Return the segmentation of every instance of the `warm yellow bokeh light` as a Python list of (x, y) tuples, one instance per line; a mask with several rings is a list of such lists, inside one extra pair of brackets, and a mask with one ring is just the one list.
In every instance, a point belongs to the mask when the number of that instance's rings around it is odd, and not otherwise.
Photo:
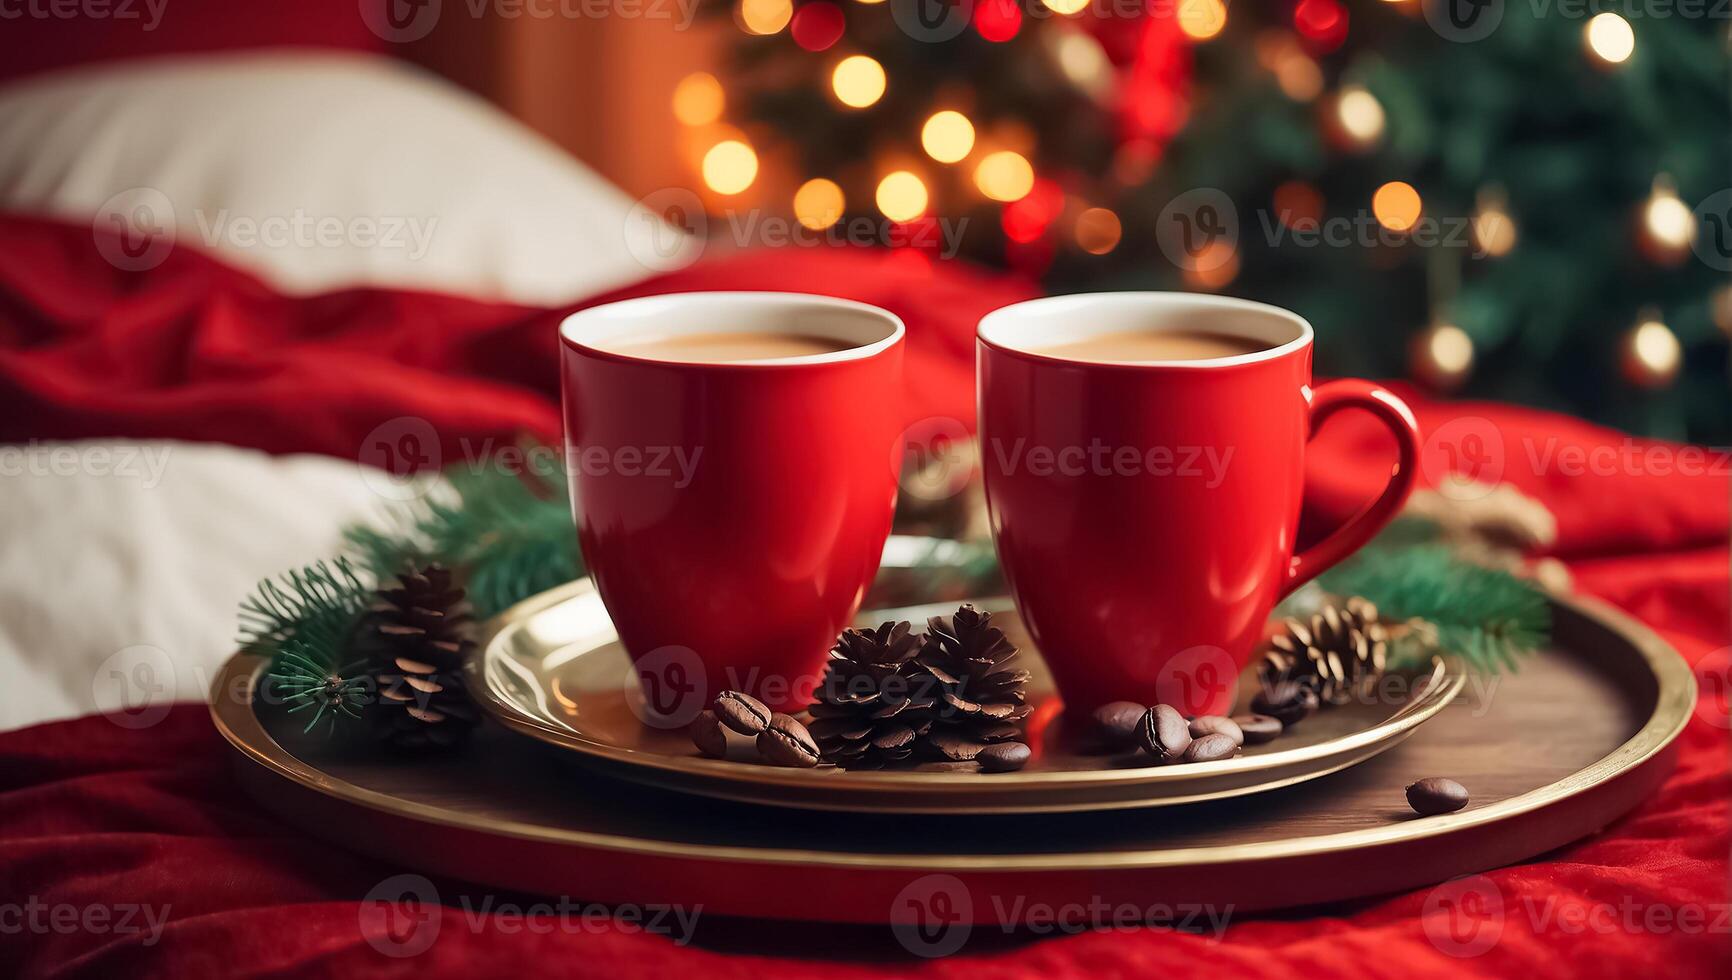
[(731, 195), (742, 192), (752, 184), (758, 172), (758, 161), (755, 153), (749, 145), (737, 140), (727, 140), (717, 144), (707, 151), (702, 162), (702, 173), (705, 185), (718, 193)]
[(909, 171), (895, 171), (885, 176), (878, 184), (875, 195), (875, 201), (880, 211), (893, 221), (910, 221), (924, 213), (928, 202), (928, 192), (921, 179)]
[(807, 181), (798, 188), (792, 201), (796, 218), (805, 227), (812, 230), (822, 230), (836, 223), (842, 215), (845, 202), (843, 191), (835, 182), (824, 178), (817, 178)]
[(1452, 324), (1440, 324), (1432, 330), (1426, 338), (1427, 352), (1430, 364), (1444, 376), (1455, 376), (1463, 374), (1471, 368), (1474, 356), (1474, 348), (1471, 338), (1459, 327)]
[(1372, 202), (1373, 213), (1379, 222), (1391, 231), (1405, 232), (1413, 228), (1418, 222), (1422, 212), (1422, 202), (1419, 194), (1411, 185), (1401, 181), (1394, 181), (1383, 184), (1375, 193)]
[(1210, 39), (1219, 34), (1226, 24), (1227, 10), (1224, 0), (1181, 0), (1177, 13), (1178, 24), (1187, 37), (1199, 41)]
[(884, 2), (884, 0), (858, 0), (858, 2), (864, 5), (873, 5)]
[(845, 105), (855, 108), (867, 107), (878, 101), (884, 93), (886, 86), (886, 77), (883, 68), (876, 60), (864, 55), (855, 55), (843, 59), (835, 67), (832, 74), (832, 88), (838, 99)]
[(1342, 130), (1355, 146), (1365, 147), (1374, 144), (1382, 137), (1385, 125), (1385, 113), (1379, 101), (1367, 90), (1358, 86), (1348, 86), (1343, 88), (1336, 102), (1336, 115)]
[(974, 127), (965, 115), (953, 110), (944, 110), (935, 113), (927, 119), (922, 129), (921, 138), (923, 148), (935, 160), (945, 163), (953, 163), (964, 159), (973, 148), (975, 137)]
[(1043, 4), (1056, 13), (1063, 15), (1073, 15), (1082, 11), (1088, 4), (1089, 0), (1042, 0)]
[(742, 29), (750, 33), (760, 35), (771, 35), (779, 32), (786, 27), (793, 15), (793, 6), (791, 0), (740, 0), (735, 14)]
[(701, 126), (710, 124), (720, 118), (725, 106), (725, 98), (722, 86), (714, 76), (705, 72), (695, 72), (684, 77), (675, 88), (672, 103), (675, 116), (682, 123), (689, 126)]
[(1472, 231), (1474, 243), (1484, 255), (1495, 258), (1508, 254), (1514, 247), (1519, 236), (1513, 218), (1500, 207), (1487, 207), (1476, 214), (1472, 221)]
[(1643, 321), (1628, 335), (1626, 353), (1628, 360), (1626, 370), (1639, 382), (1651, 387), (1663, 386), (1676, 376), (1682, 359), (1681, 345), (1669, 327), (1658, 319), (1651, 317)]
[(1122, 235), (1122, 225), (1117, 215), (1112, 211), (1104, 208), (1094, 207), (1082, 211), (1076, 219), (1075, 236), (1079, 247), (1090, 254), (1101, 255), (1111, 252), (1118, 244)]
[(1635, 44), (1634, 32), (1628, 21), (1618, 14), (1608, 12), (1597, 15), (1588, 21), (1584, 29), (1584, 35), (1587, 45), (1594, 55), (1604, 62), (1613, 65), (1624, 62), (1632, 55)]
[(1026, 196), (1033, 189), (1034, 175), (1032, 167), (1024, 157), (1013, 151), (1006, 150), (992, 153), (983, 158), (975, 170), (974, 179), (981, 192), (991, 199), (1003, 202), (1013, 202)]
[(1696, 229), (1696, 218), (1689, 206), (1666, 184), (1658, 184), (1645, 204), (1643, 218), (1646, 232), (1662, 249), (1681, 250), (1690, 246), (1694, 238)]

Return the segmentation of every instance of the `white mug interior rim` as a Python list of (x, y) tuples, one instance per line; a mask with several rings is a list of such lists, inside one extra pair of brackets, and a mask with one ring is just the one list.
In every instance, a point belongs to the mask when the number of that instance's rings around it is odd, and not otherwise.
[[(1271, 305), (1229, 297), (1181, 292), (1103, 292), (1054, 296), (1012, 304), (983, 316), (976, 335), (986, 345), (1052, 361), (1113, 367), (1147, 367), (1224, 368), (1276, 359), (1312, 343), (1314, 333), (1310, 324), (1296, 313)], [(1069, 356), (1053, 348), (1101, 335), (1131, 331), (1177, 331), (1217, 333), (1267, 345), (1263, 349), (1227, 357), (1187, 360), (1110, 360)]]
[[(600, 305), (572, 313), (561, 322), (560, 333), (564, 341), (580, 349), (620, 359), (711, 368), (815, 365), (867, 359), (893, 346), (905, 333), (904, 323), (891, 312), (864, 303), (804, 293), (759, 291), (709, 291), (659, 294)], [(818, 337), (850, 345), (845, 349), (825, 353), (756, 359), (687, 361), (674, 357), (646, 356), (641, 350), (613, 347), (628, 339), (633, 347), (651, 341), (699, 334), (768, 332)]]

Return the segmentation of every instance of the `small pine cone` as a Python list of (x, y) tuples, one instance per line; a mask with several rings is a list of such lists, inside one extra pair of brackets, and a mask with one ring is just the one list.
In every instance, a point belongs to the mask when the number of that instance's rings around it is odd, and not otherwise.
[(1313, 690), (1325, 704), (1339, 705), (1346, 703), (1375, 683), (1385, 670), (1389, 635), (1373, 604), (1356, 595), (1339, 604), (1326, 605), (1306, 622), (1295, 618), (1284, 620), (1281, 633), (1271, 640), (1258, 671), (1264, 689), (1270, 689), (1285, 681), (1294, 681)]
[(922, 668), (919, 657), (927, 639), (912, 633), (908, 622), (885, 623), (876, 629), (843, 631), (831, 652), (826, 672), (809, 710), (813, 722), (808, 726), (824, 760), (849, 769), (876, 769), (906, 761), (914, 752), (933, 725), (933, 678)]
[(927, 742), (952, 762), (972, 759), (987, 745), (1022, 738), (1022, 721), (1029, 713), (1026, 689), (1029, 672), (1008, 665), (1019, 652), (1000, 629), (991, 625), (991, 614), (964, 603), (952, 617), (932, 617), (928, 623), (928, 641), (921, 656), (925, 669), (938, 681), (935, 728)]
[(370, 610), (375, 630), (391, 654), (405, 654), (418, 661), (432, 664), (443, 672), (453, 672), (460, 668), (464, 657), (473, 644), (468, 638), (472, 616), (466, 603), (464, 590), (454, 584), (451, 572), (441, 565), (431, 564), (422, 569), (410, 569), (402, 575), (396, 587), (378, 589), (376, 601)]
[(375, 715), (379, 723), (376, 729), (381, 739), (396, 748), (415, 750), (455, 747), (466, 742), (479, 720), (478, 711), (467, 694), (462, 674), (456, 671), (441, 671), (433, 665), (399, 655), (382, 665), (374, 674), (379, 700)]

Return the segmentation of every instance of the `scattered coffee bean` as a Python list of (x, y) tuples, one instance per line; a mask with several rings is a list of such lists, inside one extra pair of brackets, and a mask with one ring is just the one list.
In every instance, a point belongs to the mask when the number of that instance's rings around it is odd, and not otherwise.
[(799, 768), (810, 768), (816, 766), (819, 760), (819, 750), (814, 740), (805, 726), (792, 716), (777, 713), (772, 715), (766, 728), (757, 735), (756, 746), (760, 754), (768, 761), (776, 765)]
[(764, 731), (771, 721), (772, 713), (762, 702), (744, 693), (736, 691), (725, 691), (717, 696), (712, 708), (717, 718), (730, 729), (743, 735), (754, 736)]
[(1283, 725), (1278, 719), (1264, 714), (1247, 714), (1236, 716), (1232, 719), (1240, 728), (1246, 745), (1257, 745), (1273, 741), (1283, 733)]
[(1183, 756), (1183, 761), (1188, 763), (1207, 762), (1230, 758), (1239, 750), (1239, 744), (1226, 734), (1212, 733), (1193, 740), (1189, 745)]
[(688, 732), (694, 743), (701, 753), (707, 756), (722, 758), (726, 756), (727, 748), (726, 733), (716, 715), (712, 711), (701, 711), (688, 727)]
[(1189, 723), (1189, 731), (1194, 740), (1214, 733), (1226, 736), (1233, 740), (1235, 746), (1243, 745), (1246, 737), (1240, 726), (1231, 718), (1215, 715), (1206, 715), (1191, 719)]
[(1188, 723), (1177, 710), (1167, 705), (1156, 705), (1145, 712), (1139, 722), (1139, 739), (1143, 749), (1155, 758), (1163, 762), (1174, 761), (1181, 757), (1191, 743)]
[(1131, 701), (1116, 701), (1101, 706), (1092, 713), (1090, 730), (1088, 734), (1090, 745), (1102, 751), (1114, 751), (1135, 748), (1138, 743), (1139, 724), (1146, 710), (1145, 706)]
[(976, 760), (983, 772), (991, 773), (1015, 771), (1024, 767), (1032, 756), (1031, 749), (1026, 744), (1019, 742), (1002, 742), (990, 745), (978, 753)]
[(1317, 694), (1309, 688), (1291, 681), (1283, 681), (1264, 688), (1254, 696), (1251, 705), (1254, 712), (1271, 716), (1280, 721), (1285, 729), (1294, 726), (1316, 711), (1319, 705)]
[(1430, 777), (1417, 781), (1406, 788), (1406, 797), (1411, 809), (1422, 815), (1438, 815), (1461, 810), (1469, 801), (1468, 791), (1461, 784), (1451, 779), (1439, 777)]

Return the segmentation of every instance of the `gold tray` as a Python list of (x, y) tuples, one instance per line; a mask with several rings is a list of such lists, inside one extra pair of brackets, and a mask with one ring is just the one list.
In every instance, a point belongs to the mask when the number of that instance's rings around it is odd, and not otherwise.
[[(1057, 718), (1062, 707), (1048, 670), (1008, 599), (975, 600), (1022, 650), (1018, 665), (1030, 670), (1028, 731), (1035, 758), (1022, 772), (988, 775), (970, 771), (845, 771), (828, 765), (813, 770), (776, 767), (752, 760), (749, 746), (738, 743), (729, 759), (701, 757), (682, 729), (644, 724), (636, 674), (589, 579), (581, 579), (519, 604), (500, 616), (467, 665), (471, 690), (484, 710), (508, 728), (570, 751), (576, 760), (622, 779), (725, 800), (817, 810), (898, 813), (1041, 813), (1168, 806), (1256, 793), (1305, 781), (1357, 764), (1394, 746), (1447, 705), (1463, 687), (1467, 677), (1441, 660), (1400, 688), (1398, 700), (1357, 702), (1318, 712), (1275, 742), (1247, 747), (1241, 756), (1212, 763), (1158, 766), (1140, 752), (1106, 756), (1079, 751)], [(861, 624), (906, 620), (923, 625), (929, 616), (954, 612), (957, 602), (863, 612)], [(1241, 711), (1255, 685), (1241, 682)]]
[[(706, 914), (863, 923), (903, 920), (921, 889), (941, 888), (963, 922), (1003, 923), (1031, 907), (1206, 904), (1232, 907), (1234, 914), (1389, 893), (1532, 858), (1604, 827), (1647, 797), (1673, 767), (1677, 736), (1692, 714), (1696, 684), (1684, 660), (1646, 627), (1603, 603), (1580, 597), (1553, 599), (1554, 644), (1493, 685), (1470, 684), (1464, 695), (1394, 750), (1330, 776), (1270, 792), (1158, 811), (952, 817), (817, 813), (692, 797), (554, 764), (568, 753), (486, 724), (466, 752), (409, 761), (370, 746), (342, 745), (300, 736), (301, 720), (255, 700), (265, 659), (237, 653), (212, 683), (212, 719), (233, 748), (239, 782), (262, 803), (296, 825), (372, 858), (497, 888), (569, 896), (599, 903), (701, 903)], [(1465, 811), (1419, 819), (1405, 807), (1403, 786), (1430, 774), (1456, 777), (1473, 793)]]

